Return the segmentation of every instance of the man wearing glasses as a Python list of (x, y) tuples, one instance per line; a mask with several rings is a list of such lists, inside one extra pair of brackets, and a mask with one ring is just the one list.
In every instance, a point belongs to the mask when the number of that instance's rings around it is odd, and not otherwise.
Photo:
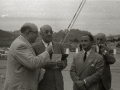
[(105, 34), (101, 33), (98, 33), (96, 36), (96, 40), (97, 38), (96, 43), (98, 45), (94, 46), (93, 45), (93, 49), (98, 53), (103, 56), (104, 60), (104, 66), (103, 75), (101, 77), (101, 81), (100, 86), (101, 90), (109, 90), (111, 87), (111, 76), (110, 65), (115, 63), (116, 60), (115, 59), (113, 53), (113, 49), (109, 48), (111, 47), (106, 46), (105, 41), (106, 43), (106, 38)]
[(38, 35), (38, 29), (36, 25), (32, 23), (25, 23), (21, 28), (21, 35), (13, 41), (13, 43), (11, 44), (7, 58), (7, 67), (6, 78), (3, 90), (37, 90), (39, 75), (39, 71), (41, 67), (45, 67), (46, 64), (50, 62), (50, 59), (49, 54), (52, 53), (52, 47), (50, 46), (46, 47), (46, 49), (43, 53), (39, 54), (36, 56), (33, 49), (31, 45), (31, 43), (34, 43)]
[[(67, 61), (65, 58), (65, 60), (53, 62), (48, 63), (46, 67), (43, 69), (41, 70), (43, 71), (45, 69), (45, 73), (42, 80), (38, 83), (38, 90), (64, 90), (63, 77), (61, 72), (67, 65)], [(42, 40), (39, 42), (33, 45), (34, 50), (36, 54), (37, 55), (38, 55), (44, 52), (46, 47), (48, 46), (46, 45), (50, 45), (52, 46), (53, 54), (62, 54), (64, 53), (64, 49), (63, 49), (62, 45), (59, 44), (52, 41), (52, 36), (53, 34), (52, 27), (48, 25), (43, 25), (40, 29), (40, 33)], [(57, 68), (56, 66), (57, 64)], [(51, 55), (50, 56), (51, 58)]]

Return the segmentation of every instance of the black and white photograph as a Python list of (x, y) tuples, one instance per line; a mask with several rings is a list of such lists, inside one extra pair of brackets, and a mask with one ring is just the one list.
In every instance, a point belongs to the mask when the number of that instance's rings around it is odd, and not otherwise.
[(120, 88), (120, 34), (120, 0), (0, 0), (0, 90), (119, 90)]

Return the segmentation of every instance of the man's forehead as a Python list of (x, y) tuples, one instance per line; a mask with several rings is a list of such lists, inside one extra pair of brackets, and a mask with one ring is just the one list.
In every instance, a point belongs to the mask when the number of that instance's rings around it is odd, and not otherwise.
[(82, 36), (82, 40), (89, 40), (90, 39), (89, 36)]
[(36, 25), (32, 23), (26, 23), (22, 26), (25, 27), (29, 27), (33, 30), (31, 31), (38, 31), (38, 29)]
[(52, 30), (52, 29), (50, 25), (45, 25), (41, 27), (41, 29), (42, 31), (47, 30)]

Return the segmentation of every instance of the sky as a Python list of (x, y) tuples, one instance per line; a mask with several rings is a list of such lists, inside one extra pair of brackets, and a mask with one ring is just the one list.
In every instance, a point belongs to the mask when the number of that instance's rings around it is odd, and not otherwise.
[[(68, 26), (70, 23), (82, 0), (0, 0), (0, 29), (4, 30), (9, 31), (19, 30), (24, 23), (29, 22), (35, 23), (37, 25), (38, 29), (43, 25), (47, 24), (52, 26), (53, 31), (57, 32), (60, 30), (64, 30), (68, 28)], [(75, 29), (85, 30), (90, 32), (94, 35), (96, 35), (98, 33), (104, 33), (108, 36), (109, 35), (116, 35), (120, 34), (120, 0), (86, 0), (86, 2), (81, 11), (75, 23), (72, 28)]]

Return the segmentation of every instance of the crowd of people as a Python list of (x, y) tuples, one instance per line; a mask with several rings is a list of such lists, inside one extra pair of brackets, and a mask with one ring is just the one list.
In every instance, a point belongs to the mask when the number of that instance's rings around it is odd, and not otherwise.
[[(61, 73), (63, 69), (65, 69), (67, 65), (67, 58), (61, 59), (62, 60), (51, 61), (53, 57), (51, 56), (54, 54), (63, 54), (65, 53), (62, 45), (53, 41), (52, 38), (53, 31), (51, 26), (49, 25), (43, 25), (40, 29), (40, 35), (42, 39), (41, 41), (37, 42), (35, 42), (37, 37), (38, 37), (38, 28), (35, 24), (31, 23), (26, 23), (21, 27), (20, 32), (21, 30), (21, 35), (13, 41), (13, 42), (10, 47), (7, 58), (7, 66), (6, 77), (5, 81), (4, 88), (3, 90), (64, 90), (64, 82), (62, 73)], [(111, 88), (111, 77), (110, 64), (114, 64), (116, 60), (115, 59), (113, 54), (113, 50), (109, 46), (105, 45), (105, 34), (101, 33), (97, 33), (97, 38), (96, 45), (93, 45), (94, 41), (94, 39), (92, 35), (86, 34), (81, 37), (81, 42), (82, 50), (78, 52), (78, 53), (74, 55), (70, 70), (70, 75), (73, 82), (73, 90), (110, 90)]]

